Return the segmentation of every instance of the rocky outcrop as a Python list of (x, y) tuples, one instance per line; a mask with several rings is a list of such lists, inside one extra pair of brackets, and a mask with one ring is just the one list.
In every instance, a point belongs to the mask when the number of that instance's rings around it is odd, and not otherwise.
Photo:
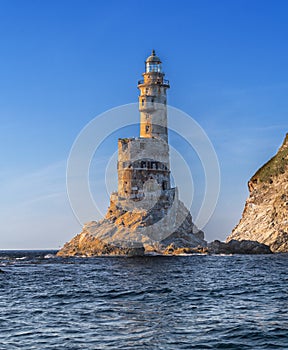
[(248, 184), (250, 195), (246, 202), (243, 214), (239, 224), (233, 230), (231, 234), (226, 241), (229, 242), (232, 240), (243, 240), (256, 241), (268, 245), (273, 252), (288, 252), (288, 133), (285, 140), (275, 156), (259, 169), (256, 173), (250, 180)]
[(93, 226), (98, 224), (95, 222), (91, 222), (84, 227), (82, 232), (74, 237), (71, 241), (67, 242), (61, 250), (56, 255), (61, 257), (74, 256), (80, 256), (84, 257), (114, 255), (119, 256), (123, 255), (127, 256), (131, 255), (135, 256), (140, 255), (144, 255), (144, 251), (143, 247), (123, 247), (106, 242), (105, 241), (95, 237), (92, 230)]
[(170, 206), (166, 211), (156, 205), (152, 208), (147, 210), (138, 205), (137, 207), (131, 207), (131, 201), (129, 209), (127, 202), (120, 204), (118, 198), (111, 197), (111, 202), (105, 218), (99, 222), (93, 221), (86, 224), (83, 228), (82, 232), (76, 236), (63, 247), (56, 255), (63, 257), (75, 256), (127, 255), (160, 254), (182, 254), (190, 252), (197, 252), (208, 244), (204, 239), (204, 233), (193, 224), (191, 215), (176, 195)]
[(231, 240), (227, 243), (219, 241), (220, 240), (216, 240), (208, 244), (208, 250), (210, 254), (271, 254), (272, 252), (270, 248), (266, 245), (258, 242), (246, 240), (236, 241), (238, 240)]

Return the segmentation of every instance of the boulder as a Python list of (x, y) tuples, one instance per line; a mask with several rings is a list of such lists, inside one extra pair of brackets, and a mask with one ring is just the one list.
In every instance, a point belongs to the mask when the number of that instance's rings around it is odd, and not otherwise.
[(227, 243), (219, 241), (220, 240), (216, 240), (208, 244), (208, 249), (209, 253), (214, 254), (271, 254), (272, 252), (270, 248), (266, 245), (255, 241), (243, 240), (240, 241), (236, 240), (232, 240)]

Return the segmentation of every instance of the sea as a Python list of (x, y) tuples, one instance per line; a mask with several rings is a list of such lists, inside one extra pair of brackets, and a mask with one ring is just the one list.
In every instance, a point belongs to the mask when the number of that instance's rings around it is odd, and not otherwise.
[(0, 350), (27, 349), (83, 350), (102, 349), (225, 349), (288, 349), (288, 254), (270, 255), (237, 255), (225, 256), (201, 255), (179, 256), (113, 257), (81, 258), (57, 258), (54, 251), (0, 251), (0, 337)]

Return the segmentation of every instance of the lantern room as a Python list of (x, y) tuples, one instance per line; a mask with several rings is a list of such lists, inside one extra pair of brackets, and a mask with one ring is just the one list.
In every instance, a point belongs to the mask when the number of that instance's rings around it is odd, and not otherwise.
[(155, 55), (155, 50), (153, 50), (152, 53), (147, 59), (145, 63), (146, 65), (146, 73), (153, 72), (162, 73), (161, 61), (159, 57)]

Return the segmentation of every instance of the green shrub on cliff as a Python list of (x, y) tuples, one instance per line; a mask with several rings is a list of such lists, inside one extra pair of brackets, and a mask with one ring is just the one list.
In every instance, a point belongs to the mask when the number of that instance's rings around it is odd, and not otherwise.
[(272, 158), (259, 169), (252, 178), (251, 181), (253, 181), (257, 180), (257, 182), (270, 182), (272, 177), (285, 173), (286, 170), (288, 165), (288, 134), (286, 134), (286, 136), (282, 146), (280, 148), (276, 155)]

